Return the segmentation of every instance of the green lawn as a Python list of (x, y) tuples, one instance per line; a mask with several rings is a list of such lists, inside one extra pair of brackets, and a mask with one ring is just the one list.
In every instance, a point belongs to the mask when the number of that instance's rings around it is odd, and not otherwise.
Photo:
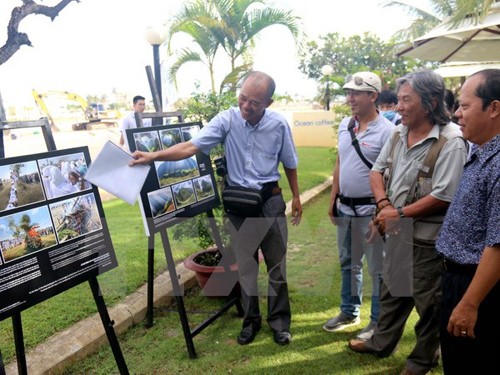
[[(340, 272), (335, 242), (335, 229), (326, 214), (330, 195), (326, 192), (305, 207), (303, 222), (297, 227), (290, 227), (288, 271), (292, 311), (292, 343), (284, 348), (273, 342), (271, 331), (264, 325), (254, 342), (244, 347), (236, 344), (236, 336), (241, 327), (241, 318), (236, 316), (234, 308), (193, 339), (198, 356), (196, 360), (189, 360), (177, 311), (165, 307), (155, 310), (155, 325), (148, 330), (143, 324), (137, 325), (118, 338), (130, 372), (137, 374), (288, 374), (398, 374), (404, 366), (405, 357), (409, 354), (414, 343), (413, 327), (416, 320), (415, 312), (411, 317), (397, 351), (391, 356), (383, 359), (370, 355), (360, 355), (347, 349), (347, 341), (355, 335), (356, 331), (369, 322), (369, 297), (364, 298), (362, 309), (362, 324), (342, 332), (330, 333), (323, 331), (322, 326), (325, 321), (337, 313), (339, 308)], [(102, 374), (117, 373), (117, 367), (110, 349), (107, 345), (94, 355), (66, 370), (68, 374), (79, 374), (83, 373)], [(201, 297), (197, 288), (184, 298), (190, 321), (193, 327), (208, 317), (208, 313), (220, 307), (223, 299)], [(261, 307), (265, 319), (266, 297), (261, 297)], [(368, 279), (365, 285), (371, 285)], [(440, 373), (440, 368), (433, 373)]]
[[(147, 330), (142, 322), (118, 337), (130, 372), (136, 374), (203, 374), (259, 374), (266, 373), (289, 374), (398, 374), (414, 342), (413, 328), (416, 317), (412, 316), (398, 349), (394, 355), (385, 359), (353, 353), (347, 347), (347, 340), (355, 335), (355, 328), (335, 334), (323, 332), (322, 326), (325, 321), (338, 313), (339, 303), (340, 275), (335, 240), (335, 229), (326, 216), (330, 193), (326, 192), (304, 207), (303, 222), (297, 227), (290, 226), (288, 273), (293, 319), (292, 324), (293, 343), (286, 347), (276, 345), (268, 328), (264, 326), (253, 344), (245, 347), (238, 345), (235, 339), (241, 327), (241, 319), (235, 316), (234, 308), (194, 338), (198, 360), (189, 360), (177, 312), (164, 307), (155, 310), (155, 325)], [(130, 206), (119, 200), (104, 202), (105, 212), (119, 264), (117, 268), (98, 277), (108, 307), (145, 283), (147, 276), (147, 242), (138, 206)], [(96, 312), (96, 308), (88, 284), (84, 283), (22, 313), (26, 348), (33, 347), (51, 335)], [(299, 184), (302, 192), (321, 183), (331, 174), (334, 157), (327, 148), (299, 148)], [(106, 346), (93, 355), (64, 372), (70, 374), (103, 374), (118, 373), (110, 348)], [(216, 310), (223, 300), (201, 296), (197, 287), (184, 299), (191, 323), (194, 327), (206, 318), (208, 312)], [(0, 321), (0, 346), (5, 364), (10, 362), (14, 355), (11, 320)], [(171, 240), (174, 256), (178, 262), (199, 248), (194, 240), (180, 242)], [(156, 274), (166, 269), (160, 238), (157, 238), (155, 256)], [(362, 308), (362, 327), (368, 323), (369, 298), (365, 298), (366, 303)], [(286, 201), (291, 197), (286, 181), (282, 184)], [(262, 312), (266, 311), (265, 296), (261, 300)]]
[[(116, 269), (110, 271), (98, 277), (99, 282), (105, 299), (108, 306), (113, 305), (145, 283), (147, 279), (147, 238), (144, 233), (144, 229), (138, 205), (131, 206), (120, 200), (116, 199), (103, 203), (106, 217), (119, 265)], [(22, 316), (25, 344), (27, 349), (32, 348), (55, 333), (66, 328), (82, 319), (96, 313), (96, 307), (88, 283), (84, 283), (23, 312)], [(334, 155), (329, 148), (299, 148), (299, 184), (302, 192), (323, 182), (331, 173)], [(15, 352), (11, 319), (0, 322), (0, 348), (5, 364), (13, 359)], [(180, 261), (199, 249), (195, 240), (176, 241), (171, 238), (174, 260)], [(166, 263), (159, 235), (155, 241), (155, 271), (157, 275), (166, 269)], [(291, 195), (285, 179), (282, 184), (284, 195), (286, 200), (290, 199)]]

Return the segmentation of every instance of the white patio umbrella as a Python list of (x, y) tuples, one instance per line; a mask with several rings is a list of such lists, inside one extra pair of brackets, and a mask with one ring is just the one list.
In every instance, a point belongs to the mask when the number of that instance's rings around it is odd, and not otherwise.
[(472, 17), (465, 20), (456, 28), (451, 28), (450, 24), (446, 20), (425, 35), (414, 40), (413, 45), (398, 53), (397, 56), (406, 56), (423, 60), (445, 62), (483, 62), (500, 61), (500, 3), (496, 4), (482, 22), (476, 24)]
[(438, 74), (444, 78), (449, 77), (467, 77), (481, 70), (488, 69), (500, 69), (500, 62), (450, 62), (439, 65), (441, 66), (433, 71)]

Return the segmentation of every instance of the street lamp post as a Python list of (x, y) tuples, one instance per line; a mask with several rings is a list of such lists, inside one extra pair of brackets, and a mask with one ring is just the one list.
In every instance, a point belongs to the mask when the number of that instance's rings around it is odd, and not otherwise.
[(330, 96), (329, 77), (333, 72), (333, 68), (329, 65), (324, 65), (321, 70), (322, 73), (325, 78), (326, 82), (325, 96), (323, 97), (325, 98), (326, 110), (329, 111), (330, 109)]
[(165, 41), (166, 37), (166, 33), (162, 29), (153, 27), (149, 27), (146, 31), (146, 39), (149, 44), (153, 47), (153, 56), (154, 70), (155, 84), (159, 100), (160, 110), (162, 109), (162, 95), (161, 72), (161, 66), (160, 61), (159, 48)]

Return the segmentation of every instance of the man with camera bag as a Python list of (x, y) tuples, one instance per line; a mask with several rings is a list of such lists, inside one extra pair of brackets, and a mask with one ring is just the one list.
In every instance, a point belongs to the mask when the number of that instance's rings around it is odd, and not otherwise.
[(165, 150), (149, 153), (136, 151), (133, 155), (135, 159), (131, 164), (148, 164), (154, 161), (174, 161), (190, 157), (200, 150), (206, 154), (218, 144), (224, 144), (227, 166), (226, 187), (222, 195), (225, 208), (232, 227), (230, 231), (232, 247), (237, 260), (244, 313), (243, 327), (237, 339), (240, 345), (250, 344), (261, 327), (261, 318), (257, 285), (258, 268), (257, 251), (260, 246), (266, 264), (269, 278), (267, 321), (273, 332), (276, 344), (285, 345), (291, 341), (290, 326), (291, 314), (286, 276), (287, 227), (285, 213), (286, 206), (278, 184), (280, 177), (277, 166), (282, 163), (293, 195), (292, 206), (292, 225), (300, 224), (302, 212), (297, 179), (297, 157), (289, 126), (282, 116), (267, 108), (272, 104), (275, 87), (274, 79), (262, 72), (251, 71), (241, 87), (237, 106), (220, 113), (188, 142), (180, 143)]

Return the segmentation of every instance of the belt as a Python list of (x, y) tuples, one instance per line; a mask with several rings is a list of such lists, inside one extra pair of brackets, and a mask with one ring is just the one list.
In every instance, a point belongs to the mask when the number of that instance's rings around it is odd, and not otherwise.
[(339, 198), (341, 203), (347, 205), (351, 207), (357, 205), (375, 205), (376, 203), (375, 198), (372, 197), (358, 198), (347, 197), (341, 194), (339, 194)]
[(443, 268), (448, 272), (458, 274), (468, 275), (473, 276), (475, 273), (477, 268), (477, 264), (462, 264), (456, 263), (446, 258), (443, 258)]

